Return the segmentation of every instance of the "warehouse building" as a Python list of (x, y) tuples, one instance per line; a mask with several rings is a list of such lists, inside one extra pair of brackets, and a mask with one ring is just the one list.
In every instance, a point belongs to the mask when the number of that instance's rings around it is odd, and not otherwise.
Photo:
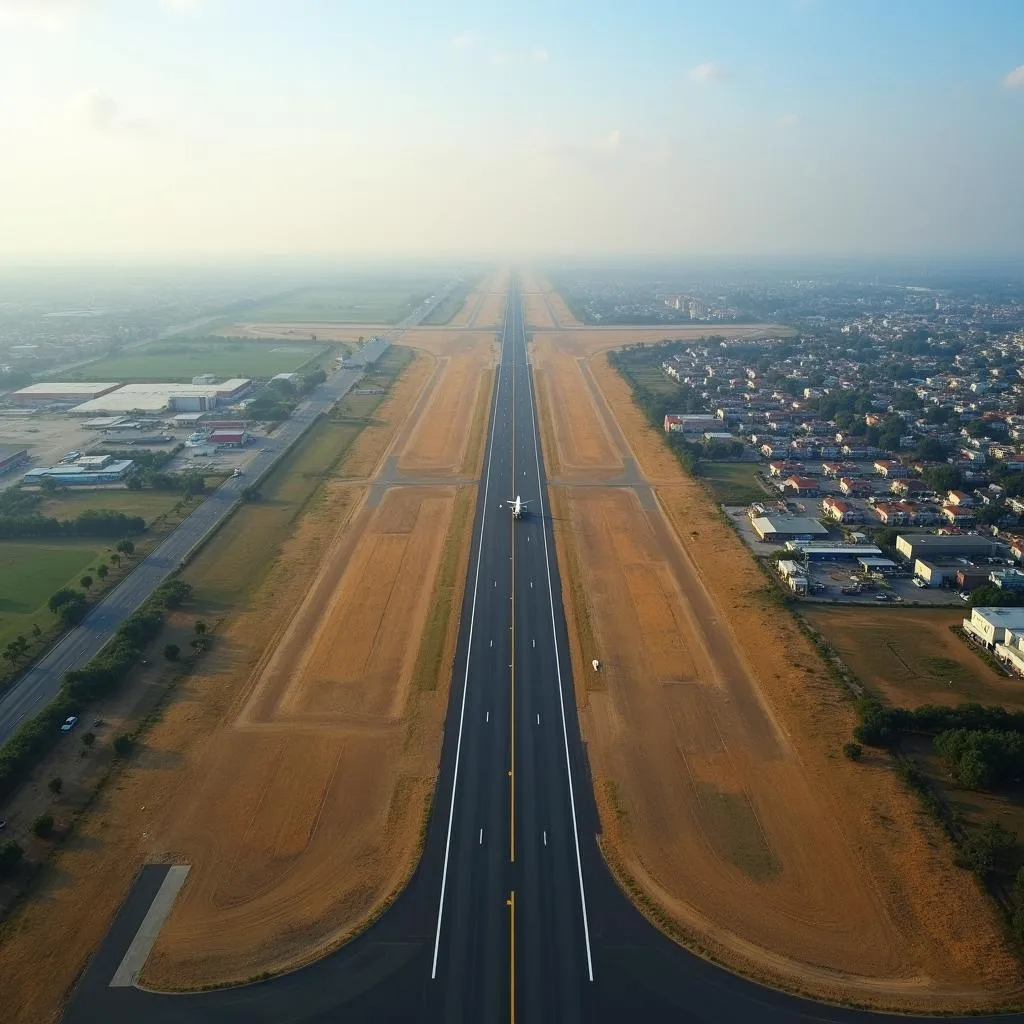
[(23, 482), (28, 485), (40, 485), (44, 479), (49, 479), (62, 486), (84, 486), (117, 483), (123, 481), (128, 475), (135, 463), (131, 460), (106, 462), (101, 468), (91, 468), (78, 463), (53, 467), (41, 467), (33, 469), (25, 474)]
[(828, 536), (828, 531), (814, 518), (782, 515), (761, 516), (752, 520), (752, 527), (760, 540), (769, 543), (782, 543), (786, 541), (809, 541), (816, 537)]
[(963, 629), (972, 637), (991, 649), (1012, 639), (1012, 634), (1024, 632), (1024, 608), (1016, 607), (986, 607), (973, 608), (970, 618), (962, 619)]
[(50, 383), (37, 383), (20, 389), (9, 396), (9, 400), (17, 405), (34, 406), (45, 404), (60, 403), (77, 406), (81, 403), (100, 398), (116, 390), (120, 385), (116, 382), (97, 383), (93, 382), (54, 382)]
[(905, 534), (897, 537), (896, 548), (898, 553), (909, 560), (938, 558), (962, 555), (974, 557), (1007, 557), (1008, 550), (1004, 545), (985, 537), (966, 534), (945, 535), (923, 534)]
[(797, 552), (808, 561), (823, 560), (832, 560), (859, 559), (865, 557), (877, 557), (881, 555), (881, 549), (874, 545), (866, 544), (831, 543), (792, 541), (786, 543), (787, 549)]
[(233, 378), (218, 384), (202, 385), (171, 383), (149, 383), (127, 384), (109, 393), (82, 403), (69, 410), (74, 414), (89, 415), (108, 413), (128, 413), (157, 416), (168, 410), (179, 412), (210, 412), (222, 405), (235, 402), (251, 388), (251, 379)]
[(246, 430), (233, 430), (226, 429), (222, 430), (215, 430), (210, 433), (206, 439), (207, 443), (224, 448), (240, 448), (244, 447), (248, 440), (248, 435)]

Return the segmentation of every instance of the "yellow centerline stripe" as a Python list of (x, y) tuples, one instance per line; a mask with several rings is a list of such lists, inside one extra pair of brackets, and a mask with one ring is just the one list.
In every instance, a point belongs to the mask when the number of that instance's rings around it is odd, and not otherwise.
[(515, 894), (513, 889), (507, 902), (510, 909), (510, 1024), (515, 1024)]

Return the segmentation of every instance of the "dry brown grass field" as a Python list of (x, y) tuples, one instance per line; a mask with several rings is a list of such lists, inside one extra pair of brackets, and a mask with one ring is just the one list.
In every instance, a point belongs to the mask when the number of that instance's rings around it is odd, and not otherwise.
[[(402, 341), (422, 350), (299, 518), (276, 534), (274, 556), (250, 551), (243, 537), (224, 534), (185, 573), (196, 586), (196, 614), (223, 614), (213, 649), (195, 673), (180, 684), (137, 755), (105, 788), (32, 894), (5, 926), (0, 971), (5, 1021), (54, 1021), (66, 991), (100, 940), (140, 864), (171, 859), (193, 867), (146, 967), (144, 983), (174, 989), (243, 979), (303, 963), (358, 930), (400, 889), (414, 866), (422, 823), (435, 785), (462, 586), (448, 586), (451, 614), (441, 618), (442, 636), (429, 638), (441, 670), (432, 687), (411, 684), (442, 560), (454, 564), (461, 582), (468, 558), (471, 517), (460, 515), (458, 531), (449, 532), (453, 510), (475, 486), (437, 480), (428, 486), (404, 484), (388, 456), (427, 451), (437, 466), (454, 465), (476, 475), (481, 447), (467, 451), (464, 436), (424, 442), (418, 423), (424, 415), (480, 421), (480, 402), (469, 403), (446, 375), (454, 363), (465, 381), (476, 380), (494, 360), (493, 336), (407, 332)], [(236, 607), (203, 605), (210, 584), (219, 595), (243, 592), (251, 560), (271, 560)], [(53, 943), (55, 920), (60, 922), (63, 942)]]
[[(560, 352), (561, 340), (538, 338), (535, 361), (546, 455), (556, 463), (585, 448), (580, 438), (598, 429), (578, 427), (577, 420), (610, 413), (601, 431), (602, 464), (590, 483), (605, 481), (614, 461), (631, 455), (654, 488), (554, 486), (566, 517), (555, 524), (560, 559), (582, 578), (563, 578), (581, 720), (601, 816), (602, 847), (614, 871), (667, 915), (670, 931), (738, 968), (779, 984), (826, 997), (900, 1008), (975, 1008), (1017, 997), (1021, 989), (1021, 968), (1005, 941), (993, 909), (971, 875), (953, 866), (950, 848), (883, 763), (852, 765), (839, 754), (854, 718), (810, 643), (773, 599), (762, 574), (698, 483), (687, 477), (632, 403), (628, 388), (602, 355), (587, 354), (583, 331), (563, 335), (570, 359)], [(603, 661), (597, 677), (588, 666), (593, 656)], [(593, 340), (594, 349), (606, 348), (604, 331)], [(589, 372), (604, 404), (586, 385)], [(586, 473), (573, 473), (571, 484), (584, 483)]]
[(881, 698), (902, 706), (972, 702), (1002, 705), (1010, 709), (1024, 707), (1024, 692), (1019, 679), (1008, 678), (990, 667), (950, 629), (970, 615), (969, 608), (957, 609), (895, 608), (891, 609), (857, 606), (838, 608), (808, 606), (803, 616), (836, 650), (859, 679)]

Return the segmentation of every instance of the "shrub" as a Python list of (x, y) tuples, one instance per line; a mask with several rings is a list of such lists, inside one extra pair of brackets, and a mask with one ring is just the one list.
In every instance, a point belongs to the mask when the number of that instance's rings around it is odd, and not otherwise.
[(48, 787), (51, 792), (59, 795), (62, 790), (62, 779), (59, 775), (49, 780)]
[(87, 748), (91, 748), (95, 743), (96, 737), (94, 733), (90, 731), (85, 733), (82, 737), (82, 742)]
[(163, 651), (165, 659), (171, 662), (177, 661), (180, 653), (180, 647), (176, 644), (170, 643), (165, 646)]
[(849, 742), (843, 745), (843, 753), (846, 758), (854, 762), (858, 761), (862, 758), (863, 748), (859, 743), (853, 742)]
[(21, 861), (24, 854), (23, 848), (14, 840), (8, 840), (0, 844), (0, 877), (4, 877), (12, 873)]
[(129, 756), (134, 748), (134, 740), (129, 734), (120, 734), (114, 738), (113, 746), (116, 754), (120, 757), (125, 757)]
[(966, 840), (961, 848), (962, 864), (983, 878), (992, 872), (1002, 854), (1012, 847), (1016, 838), (1015, 834), (1008, 831), (996, 821), (988, 821), (984, 827)]
[(38, 816), (33, 823), (32, 828), (33, 832), (40, 838), (48, 838), (52, 836), (54, 829), (54, 820), (52, 814), (47, 812)]

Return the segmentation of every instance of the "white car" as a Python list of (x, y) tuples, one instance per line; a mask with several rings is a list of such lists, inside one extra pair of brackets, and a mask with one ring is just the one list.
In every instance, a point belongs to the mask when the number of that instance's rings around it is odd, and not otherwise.
[(66, 733), (71, 731), (76, 725), (78, 720), (78, 716), (72, 715), (73, 716), (68, 716), (60, 728), (60, 731)]
[(927, 588), (928, 585), (926, 581), (925, 581), (919, 577), (915, 577), (911, 580), (913, 585), (919, 588)]

